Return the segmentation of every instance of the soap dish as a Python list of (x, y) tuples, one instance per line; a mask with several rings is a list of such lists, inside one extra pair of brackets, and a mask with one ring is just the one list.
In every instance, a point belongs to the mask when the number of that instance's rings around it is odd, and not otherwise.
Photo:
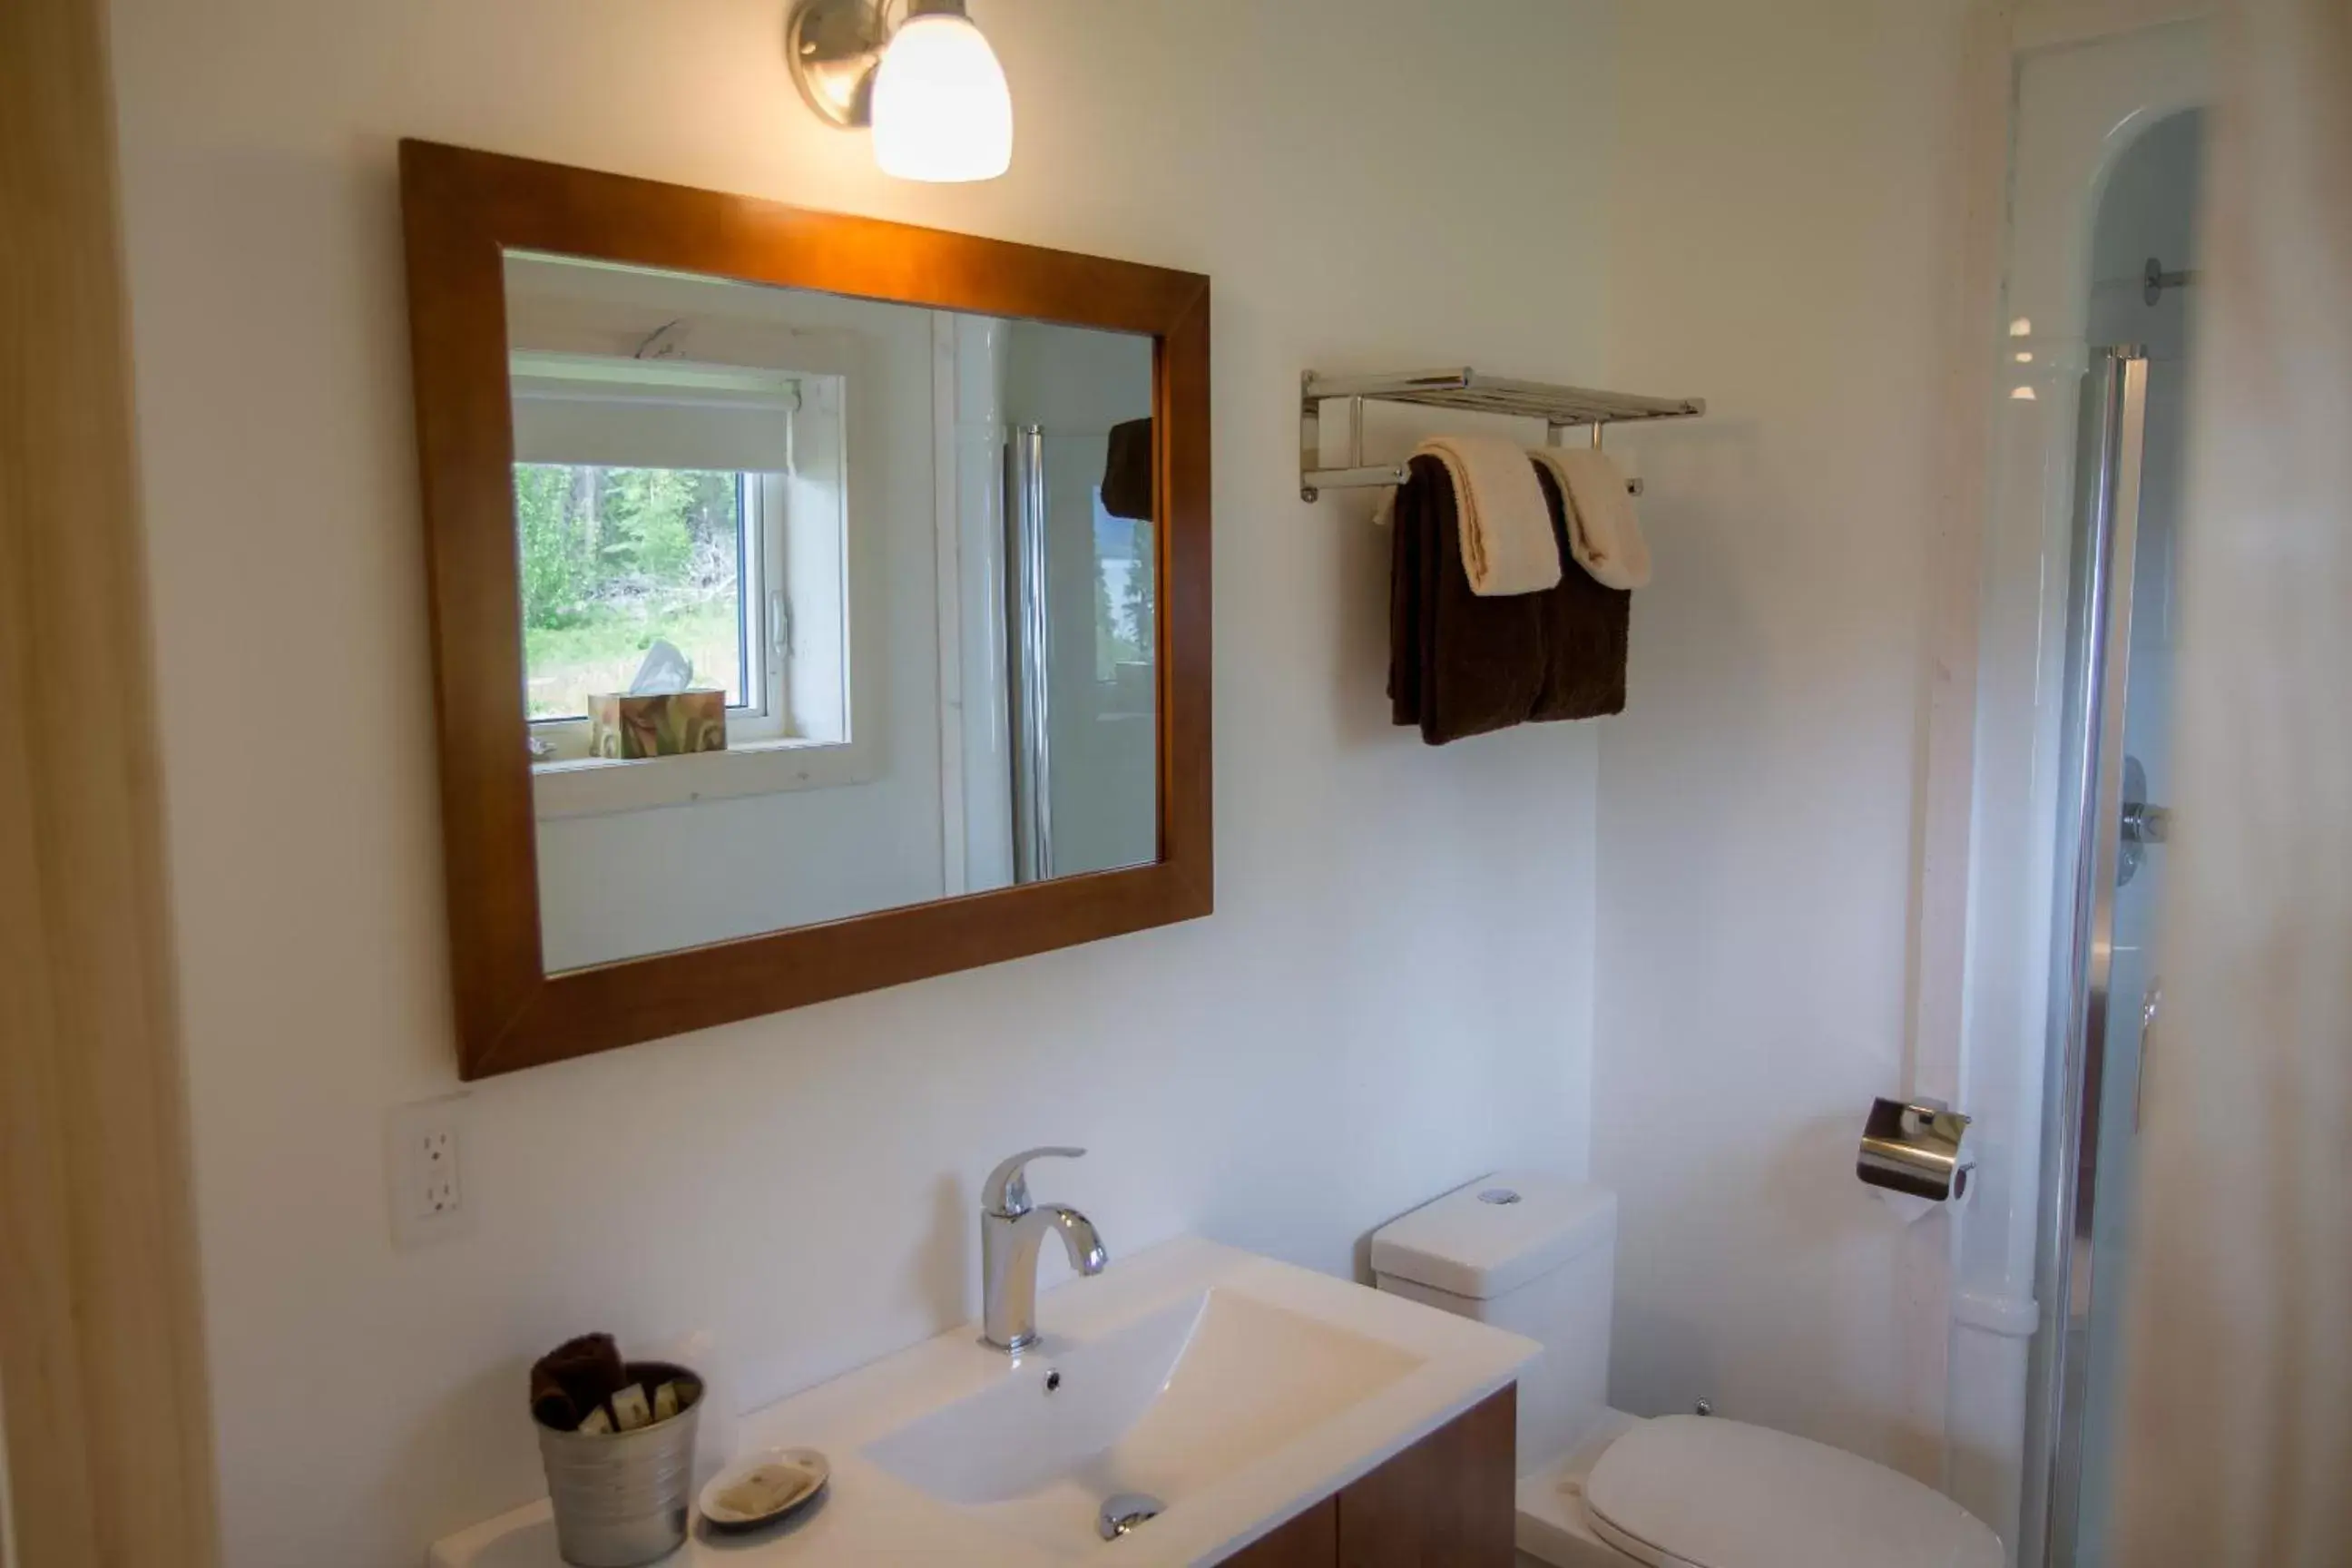
[(720, 1531), (745, 1531), (765, 1527), (793, 1517), (812, 1503), (822, 1492), (831, 1473), (828, 1459), (816, 1449), (778, 1447), (759, 1451), (728, 1468), (703, 1487), (698, 1497), (698, 1509), (705, 1520)]

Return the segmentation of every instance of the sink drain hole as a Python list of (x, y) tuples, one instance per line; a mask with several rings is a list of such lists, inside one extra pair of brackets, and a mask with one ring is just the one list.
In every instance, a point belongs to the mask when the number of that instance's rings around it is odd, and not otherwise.
[(1107, 1542), (1124, 1537), (1164, 1510), (1164, 1503), (1149, 1494), (1128, 1493), (1113, 1496), (1103, 1504), (1098, 1514), (1097, 1528), (1100, 1537)]

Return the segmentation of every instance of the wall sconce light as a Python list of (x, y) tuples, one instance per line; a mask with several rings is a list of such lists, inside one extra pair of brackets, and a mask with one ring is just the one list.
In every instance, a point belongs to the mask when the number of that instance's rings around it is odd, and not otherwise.
[(894, 30), (885, 17), (892, 0), (795, 0), (787, 28), (787, 67), (804, 100), (824, 121), (843, 129), (871, 128), (876, 162), (885, 174), (933, 183), (994, 179), (1009, 167), (1013, 136), (1012, 107), (1006, 79), (989, 43), (967, 15), (965, 0), (904, 0), (905, 15)]

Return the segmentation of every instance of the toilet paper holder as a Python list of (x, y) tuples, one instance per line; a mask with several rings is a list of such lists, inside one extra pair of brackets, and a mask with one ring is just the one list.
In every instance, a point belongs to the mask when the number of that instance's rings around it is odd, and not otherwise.
[(1903, 1100), (1875, 1098), (1862, 1135), (1856, 1173), (1864, 1183), (1937, 1202), (1963, 1198), (1973, 1169), (1973, 1157), (1963, 1151), (1963, 1141), (1971, 1118), (1950, 1110), (1943, 1101), (1927, 1099)]

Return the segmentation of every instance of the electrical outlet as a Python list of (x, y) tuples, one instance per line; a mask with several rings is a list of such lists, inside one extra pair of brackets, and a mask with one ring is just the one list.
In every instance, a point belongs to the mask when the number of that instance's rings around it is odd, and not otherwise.
[(437, 1125), (423, 1133), (419, 1155), (421, 1164), (417, 1192), (419, 1213), (433, 1218), (447, 1217), (459, 1208), (455, 1133), (446, 1125)]
[(386, 1164), (394, 1241), (403, 1248), (424, 1246), (471, 1233), (472, 1223), (464, 1175), (466, 1097), (460, 1095), (396, 1108), (386, 1119)]

